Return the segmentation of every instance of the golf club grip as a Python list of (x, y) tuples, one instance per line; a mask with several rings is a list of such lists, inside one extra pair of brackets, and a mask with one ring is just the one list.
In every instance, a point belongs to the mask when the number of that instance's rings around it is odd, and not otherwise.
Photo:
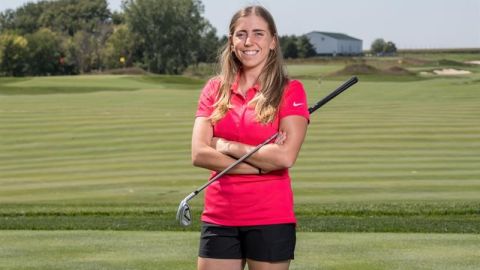
[(335, 97), (353, 85), (358, 82), (358, 77), (354, 76), (347, 81), (327, 96), (308, 109), (310, 114), (311, 114)]

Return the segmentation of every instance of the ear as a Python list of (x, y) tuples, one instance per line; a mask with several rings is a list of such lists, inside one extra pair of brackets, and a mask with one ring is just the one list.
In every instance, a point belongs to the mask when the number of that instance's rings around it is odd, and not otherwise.
[(269, 48), (270, 50), (274, 50), (276, 47), (278, 40), (277, 36), (275, 33), (273, 36), (272, 42), (270, 44)]
[(236, 58), (235, 45), (233, 43), (232, 35), (229, 35), (228, 38), (228, 42), (227, 40), (229, 48), (229, 53), (234, 55)]

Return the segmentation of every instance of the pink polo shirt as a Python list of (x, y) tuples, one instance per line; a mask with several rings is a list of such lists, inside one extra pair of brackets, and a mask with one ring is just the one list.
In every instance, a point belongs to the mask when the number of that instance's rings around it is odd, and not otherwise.
[[(256, 174), (249, 175), (227, 174), (223, 176), (206, 189), (204, 210), (201, 217), (202, 221), (227, 226), (241, 226), (296, 223), (293, 207), (293, 195), (288, 168), (260, 175)], [(309, 119), (309, 115), (306, 95), (302, 84), (295, 80), (290, 80), (285, 90), (277, 116), (274, 121), (266, 125), (258, 123), (255, 119), (255, 109), (246, 105), (254, 97), (258, 90), (258, 85), (247, 90), (246, 97), (237, 92), (238, 84), (236, 81), (232, 86), (231, 108), (224, 117), (213, 126), (213, 136), (254, 146), (258, 145), (278, 131), (281, 118), (291, 115), (299, 115)], [(214, 109), (213, 104), (215, 103), (220, 84), (219, 79), (211, 79), (206, 84), (200, 96), (196, 117), (209, 117)], [(216, 172), (212, 172), (211, 177), (215, 176)]]

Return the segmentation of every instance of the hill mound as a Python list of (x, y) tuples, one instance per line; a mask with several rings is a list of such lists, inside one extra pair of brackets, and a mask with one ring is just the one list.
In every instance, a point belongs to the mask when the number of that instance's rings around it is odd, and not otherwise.
[(470, 66), (470, 64), (465, 63), (452, 60), (444, 59), (440, 59), (442, 60), (438, 60), (438, 65), (441, 66), (450, 66), (461, 67)]
[(100, 73), (104, 74), (121, 75), (145, 75), (149, 74), (148, 72), (138, 67), (131, 67), (127, 68), (122, 68), (105, 70)]
[(396, 66), (392, 66), (394, 67), (391, 67), (384, 71), (388, 74), (395, 75), (412, 75), (416, 74), (404, 68)]
[(342, 75), (361, 75), (378, 74), (382, 72), (378, 69), (370, 65), (364, 64), (351, 64), (346, 66), (342, 69), (331, 74), (331, 75), (335, 76)]
[(401, 67), (395, 66), (385, 69), (379, 69), (373, 66), (365, 64), (352, 64), (346, 66), (342, 69), (328, 75), (332, 76), (355, 75), (397, 75), (401, 76), (410, 75), (414, 75), (414, 73), (407, 70)]

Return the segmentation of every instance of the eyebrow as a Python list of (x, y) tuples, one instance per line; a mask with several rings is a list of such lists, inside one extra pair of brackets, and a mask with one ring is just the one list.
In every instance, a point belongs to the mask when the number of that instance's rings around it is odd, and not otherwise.
[[(252, 32), (268, 32), (266, 30), (260, 29), (253, 29)], [(239, 31), (235, 31), (238, 32), (249, 32), (246, 30), (237, 30)]]

